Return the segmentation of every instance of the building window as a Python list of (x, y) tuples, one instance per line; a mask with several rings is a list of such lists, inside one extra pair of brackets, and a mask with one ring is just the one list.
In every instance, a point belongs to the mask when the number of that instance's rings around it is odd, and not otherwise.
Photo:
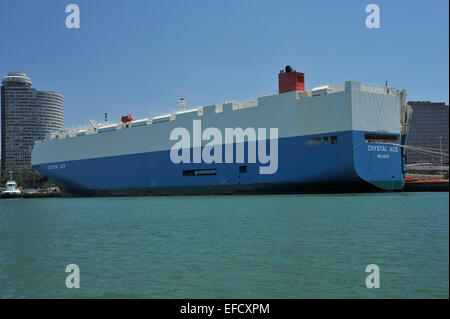
[(331, 144), (337, 144), (338, 139), (337, 136), (331, 136)]
[(239, 166), (239, 173), (247, 173), (247, 166)]
[(198, 170), (183, 170), (183, 175), (184, 177), (193, 176), (203, 176), (212, 175), (216, 175), (216, 169), (200, 169)]
[(324, 137), (323, 138), (323, 144), (328, 144), (328, 137), (326, 136)]

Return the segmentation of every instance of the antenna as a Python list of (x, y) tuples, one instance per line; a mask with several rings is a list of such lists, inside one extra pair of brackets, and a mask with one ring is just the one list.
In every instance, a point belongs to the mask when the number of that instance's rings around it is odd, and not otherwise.
[(184, 99), (185, 98), (180, 98), (178, 102), (181, 108), (181, 110), (185, 111), (183, 110), (185, 110), (186, 102)]
[(89, 122), (91, 126), (94, 130), (95, 132), (97, 130), (97, 126), (94, 120), (89, 120)]
[(14, 180), (13, 179), (12, 175), (13, 173), (13, 171), (9, 171), (10, 177), (10, 181)]

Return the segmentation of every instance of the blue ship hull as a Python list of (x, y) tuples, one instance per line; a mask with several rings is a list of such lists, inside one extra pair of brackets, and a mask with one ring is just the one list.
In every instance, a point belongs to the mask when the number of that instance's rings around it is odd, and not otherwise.
[[(278, 168), (275, 174), (264, 175), (259, 173), (260, 163), (248, 163), (246, 158), (244, 163), (205, 163), (175, 164), (171, 161), (169, 150), (116, 156), (39, 164), (33, 166), (41, 175), (50, 179), (60, 186), (64, 194), (71, 194), (79, 196), (171, 195), (218, 194), (294, 193), (313, 192), (360, 192), (378, 190), (401, 190), (403, 186), (401, 151), (399, 147), (386, 144), (373, 144), (365, 142), (364, 131), (346, 131), (304, 136), (280, 138), (278, 142)], [(308, 138), (337, 136), (337, 144), (307, 145)], [(213, 173), (194, 176), (185, 172), (204, 171)]]

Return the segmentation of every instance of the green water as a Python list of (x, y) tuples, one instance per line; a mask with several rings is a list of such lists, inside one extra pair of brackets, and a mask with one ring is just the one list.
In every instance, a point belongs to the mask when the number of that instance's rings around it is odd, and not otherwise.
[[(449, 193), (390, 193), (383, 194), (175, 197), (60, 199), (25, 199), (0, 201), (0, 298), (265, 298), (449, 298)], [(80, 289), (68, 289), (65, 285), (67, 264), (77, 264), (80, 269)], [(368, 289), (365, 285), (367, 264), (377, 264), (380, 269), (380, 288)]]

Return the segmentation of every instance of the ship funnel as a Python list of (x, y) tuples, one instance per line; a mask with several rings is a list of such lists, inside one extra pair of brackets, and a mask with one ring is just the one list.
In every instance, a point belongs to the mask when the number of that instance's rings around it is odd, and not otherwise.
[(185, 102), (184, 98), (180, 98), (178, 102), (182, 111), (184, 111), (186, 106), (186, 100)]
[(304, 73), (300, 73), (293, 70), (291, 66), (287, 65), (284, 70), (281, 70), (278, 76), (279, 84), (279, 94), (292, 91), (304, 91), (305, 87), (305, 82)]

